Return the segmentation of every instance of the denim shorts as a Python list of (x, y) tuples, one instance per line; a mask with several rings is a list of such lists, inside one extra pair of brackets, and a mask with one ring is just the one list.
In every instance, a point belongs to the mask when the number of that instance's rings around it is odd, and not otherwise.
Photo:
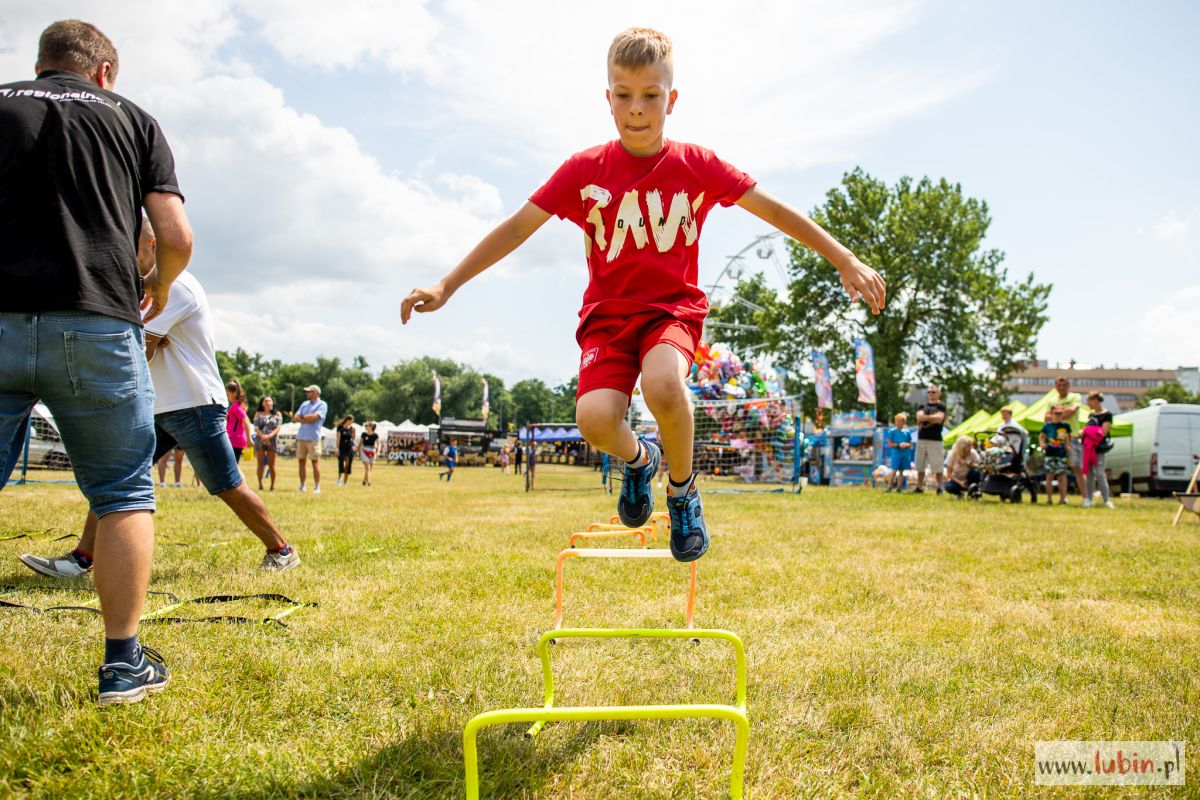
[(0, 313), (0, 489), (21, 459), (31, 407), (40, 399), (49, 407), (69, 455), (77, 483), (97, 517), (116, 512), (156, 509), (151, 469), (155, 440), (153, 409), (154, 394), (145, 357), (142, 327), (127, 321), (88, 312), (6, 313)]
[(216, 403), (162, 413), (154, 417), (157, 440), (155, 461), (177, 446), (182, 448), (197, 475), (210, 494), (217, 495), (238, 487), (244, 482), (226, 430), (226, 407)]

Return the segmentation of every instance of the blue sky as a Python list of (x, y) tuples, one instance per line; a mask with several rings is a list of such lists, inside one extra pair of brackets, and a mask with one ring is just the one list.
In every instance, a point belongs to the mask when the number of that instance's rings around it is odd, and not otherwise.
[[(1200, 205), (1197, 154), (1200, 12), (1194, 4), (867, 2), (846, 6), (826, 3), (609, 3), (598, 21), (577, 4), (346, 0), (335, 7), (310, 0), (128, 2), (104, 9), (56, 0), (32, 4), (4, 1), (0, 21), (0, 68), (6, 81), (28, 76), (40, 28), (55, 19), (74, 15), (93, 21), (114, 39), (124, 60), (117, 89), (159, 117), (174, 148), (199, 244), (192, 268), (209, 290), (218, 323), (218, 343), (292, 360), (364, 353), (374, 367), (422, 354), (451, 356), (513, 380), (536, 375), (554, 383), (569, 378), (578, 360), (572, 334), (585, 274), (578, 230), (550, 222), (521, 252), (460, 292), (444, 310), (401, 329), (397, 308), (407, 289), (440, 277), (486, 230), (515, 209), (570, 152), (613, 137), (603, 100), (603, 57), (610, 36), (632, 23), (661, 27), (676, 40), (679, 101), (667, 135), (707, 145), (760, 180), (764, 188), (807, 211), (855, 165), (891, 183), (902, 175), (946, 177), (989, 204), (994, 221), (987, 244), (1005, 251), (1011, 275), (1033, 274), (1055, 285), (1038, 355), (1048, 360), (1167, 367), (1200, 361)], [(767, 230), (762, 223), (732, 208), (713, 213), (702, 237), (702, 283), (717, 275), (728, 255)]]

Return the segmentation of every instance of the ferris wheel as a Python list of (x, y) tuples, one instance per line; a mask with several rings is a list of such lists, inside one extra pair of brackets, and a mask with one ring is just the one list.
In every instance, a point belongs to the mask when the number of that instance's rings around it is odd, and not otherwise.
[[(739, 305), (752, 311), (763, 311), (762, 307), (740, 293), (740, 282), (758, 272), (762, 274), (768, 287), (785, 297), (789, 279), (786, 263), (787, 257), (784, 234), (778, 230), (756, 237), (735, 254), (727, 257), (725, 265), (716, 278), (708, 287), (707, 292), (711, 306)], [(723, 331), (757, 331), (760, 327), (750, 324), (723, 322), (709, 319), (705, 324), (705, 339), (718, 339)], [(766, 345), (760, 345), (750, 351), (760, 350)]]

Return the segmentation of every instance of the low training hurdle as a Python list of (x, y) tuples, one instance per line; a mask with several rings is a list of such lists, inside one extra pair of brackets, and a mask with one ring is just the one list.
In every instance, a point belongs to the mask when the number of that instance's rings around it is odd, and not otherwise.
[[(653, 524), (656, 528), (661, 525), (662, 530), (669, 532), (670, 528), (670, 518), (668, 512), (663, 511), (659, 512), (653, 512), (646, 524)], [(611, 524), (620, 524), (621, 522), (619, 515), (611, 515), (609, 522)]]
[(641, 547), (646, 548), (648, 537), (652, 542), (655, 532), (655, 527), (651, 525), (634, 528), (629, 528), (623, 525), (615, 524), (594, 523), (588, 526), (588, 530), (574, 533), (569, 537), (568, 547), (576, 547), (576, 541), (594, 539), (609, 539), (635, 536), (639, 538)]
[[(554, 625), (555, 630), (561, 628), (563, 616), (564, 565), (569, 558), (648, 559), (674, 559), (669, 549), (571, 548), (562, 551), (557, 558), (556, 567), (555, 595), (556, 611)], [(697, 583), (697, 562), (693, 561), (689, 563), (689, 588), (686, 605), (685, 618), (686, 628), (691, 629), (693, 625), (693, 615)]]
[[(577, 720), (714, 719), (727, 720), (734, 723), (736, 732), (729, 793), (733, 800), (741, 800), (743, 793), (743, 772), (748, 744), (749, 724), (746, 708), (746, 669), (744, 645), (735, 634), (723, 630), (619, 629), (562, 629), (542, 634), (538, 647), (544, 682), (544, 707), (538, 708), (501, 709), (477, 715), (469, 721), (464, 731), (464, 763), (467, 800), (479, 800), (479, 784), (476, 735), (480, 728), (517, 723), (533, 723), (526, 736), (535, 736), (547, 722)], [(736, 652), (735, 705), (703, 704), (617, 706), (554, 707), (554, 685), (550, 659), (549, 646), (553, 638), (603, 638), (716, 639), (730, 642)]]

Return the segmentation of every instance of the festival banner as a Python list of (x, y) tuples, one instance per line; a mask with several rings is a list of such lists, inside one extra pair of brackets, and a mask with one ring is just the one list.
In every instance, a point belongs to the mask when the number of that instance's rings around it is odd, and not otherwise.
[(482, 419), (486, 429), (486, 426), (489, 414), (489, 388), (487, 379), (483, 379), (483, 391), (482, 408)]
[(818, 408), (832, 409), (833, 405), (830, 369), (827, 357), (823, 352), (813, 349), (812, 354), (813, 366)]
[(434, 385), (434, 397), (432, 405), (432, 409), (440, 418), (442, 405), (441, 398), (441, 387), (440, 380), (436, 372), (433, 373)]
[(856, 356), (855, 363), (856, 382), (858, 387), (858, 401), (874, 405), (876, 401), (876, 387), (873, 351), (866, 339), (855, 339), (854, 344)]

